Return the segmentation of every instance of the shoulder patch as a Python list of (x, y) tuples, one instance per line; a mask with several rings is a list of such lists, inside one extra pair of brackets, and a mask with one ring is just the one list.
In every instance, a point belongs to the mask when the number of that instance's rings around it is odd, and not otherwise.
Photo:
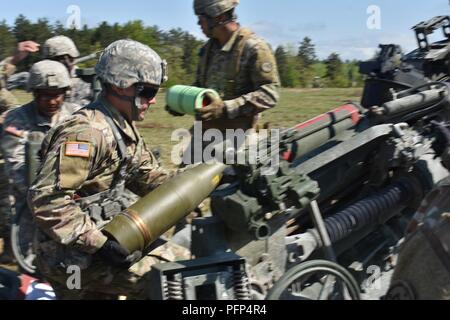
[(261, 67), (262, 71), (268, 73), (272, 72), (273, 70), (273, 64), (270, 62), (266, 62), (261, 65)]
[(4, 129), (5, 132), (9, 134), (17, 137), (22, 138), (24, 137), (24, 131), (22, 130), (20, 130), (14, 126), (11, 125)]
[(70, 157), (76, 157), (89, 158), (90, 156), (91, 144), (89, 143), (75, 142), (66, 142), (65, 145), (65, 151), (64, 155)]

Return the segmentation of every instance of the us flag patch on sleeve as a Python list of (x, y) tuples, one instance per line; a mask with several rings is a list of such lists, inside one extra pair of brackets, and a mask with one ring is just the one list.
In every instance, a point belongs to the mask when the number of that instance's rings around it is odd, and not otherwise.
[(90, 144), (88, 143), (74, 142), (67, 142), (65, 145), (65, 156), (74, 157), (78, 157), (89, 158), (90, 154)]

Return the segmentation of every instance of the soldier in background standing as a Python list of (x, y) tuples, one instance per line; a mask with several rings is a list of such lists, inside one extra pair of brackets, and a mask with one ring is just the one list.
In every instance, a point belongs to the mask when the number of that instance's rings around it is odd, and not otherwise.
[[(202, 121), (203, 132), (209, 129), (218, 129), (223, 133), (228, 129), (241, 129), (245, 131), (255, 127), (260, 113), (275, 107), (279, 99), (278, 91), (280, 84), (276, 61), (269, 45), (250, 30), (242, 27), (238, 24), (235, 9), (239, 5), (239, 0), (194, 0), (194, 9), (203, 32), (209, 39), (205, 46), (201, 49), (199, 66), (195, 86), (216, 90), (221, 95), (219, 99), (209, 95), (211, 103), (199, 111), (198, 120)], [(172, 115), (177, 116), (181, 115), (166, 108)]]
[[(212, 89), (219, 93), (220, 99), (208, 94), (210, 104), (201, 109), (196, 119), (201, 121), (202, 133), (200, 137), (195, 135), (197, 123), (191, 130), (191, 139), (190, 143), (183, 152), (182, 166), (210, 160), (209, 155), (203, 155), (204, 148), (209, 145), (211, 141), (203, 141), (203, 134), (210, 129), (219, 129), (225, 141), (227, 129), (237, 130), (241, 129), (247, 134), (249, 129), (255, 128), (261, 113), (275, 107), (278, 102), (280, 82), (275, 57), (269, 44), (248, 29), (240, 26), (234, 9), (239, 5), (239, 0), (194, 0), (194, 10), (202, 30), (209, 40), (201, 50), (198, 70), (194, 86)], [(230, 142), (229, 146), (238, 149), (248, 136)], [(172, 111), (166, 106), (167, 111), (175, 117), (183, 115)], [(183, 228), (181, 221), (176, 230)], [(183, 240), (179, 243), (187, 243)]]
[(249, 29), (241, 27), (237, 21), (235, 10), (240, 0), (194, 0), (194, 9), (203, 32), (210, 39), (201, 51), (197, 79), (195, 85), (216, 90), (221, 96), (222, 100), (213, 100), (211, 104), (200, 111), (200, 118), (203, 122), (204, 129), (213, 128), (222, 130), (227, 129), (251, 129), (255, 124), (259, 113), (275, 107), (279, 99), (278, 89), (280, 84), (276, 61), (269, 45)]
[(81, 107), (65, 102), (66, 91), (70, 90), (71, 80), (66, 68), (58, 62), (46, 60), (37, 63), (31, 68), (28, 86), (29, 91), (32, 91), (34, 98), (32, 102), (9, 112), (5, 120), (1, 143), (1, 148), (6, 164), (6, 174), (10, 182), (10, 192), (15, 201), (14, 208), (14, 224), (16, 228), (11, 240), (14, 244), (14, 251), (16, 259), (22, 268), (29, 273), (34, 273), (32, 244), (35, 226), (26, 200), (29, 186), (33, 182), (39, 163), (38, 153), (43, 140), (47, 132), (58, 123), (71, 116), (73, 112)]
[(71, 76), (71, 89), (68, 97), (66, 101), (76, 104), (83, 107), (93, 101), (93, 91), (90, 84), (85, 82), (76, 76), (75, 69), (76, 71), (75, 59), (79, 57), (80, 54), (72, 39), (65, 36), (55, 36), (55, 37), (48, 39), (43, 46), (43, 51), (45, 59), (57, 61), (65, 65)]
[[(6, 89), (7, 78), (12, 75), (16, 70), (16, 64), (18, 63), (27, 57), (29, 53), (35, 53), (39, 51), (39, 44), (32, 41), (25, 41), (18, 44), (14, 55), (0, 62), (0, 132), (2, 129), (4, 120), (8, 111), (17, 106), (18, 102), (14, 95)], [(11, 205), (9, 194), (9, 185), (7, 177), (5, 173), (5, 163), (3, 159), (3, 156), (0, 151), (0, 263), (9, 263), (13, 261), (10, 244), (10, 231)]]

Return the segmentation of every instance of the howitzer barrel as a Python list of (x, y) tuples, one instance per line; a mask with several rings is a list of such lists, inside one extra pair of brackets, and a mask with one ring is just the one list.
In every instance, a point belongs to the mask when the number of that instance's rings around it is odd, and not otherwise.
[(359, 108), (355, 105), (351, 104), (347, 104), (299, 125), (293, 128), (295, 132), (295, 141), (292, 146), (292, 149), (285, 154), (284, 158), (289, 161), (293, 161), (324, 144), (339, 133), (344, 131), (357, 125), (361, 118), (361, 114)]
[(139, 250), (143, 251), (178, 222), (190, 213), (206, 198), (213, 192), (220, 182), (226, 165), (219, 163), (212, 164), (202, 164), (175, 177), (152, 192), (140, 200), (124, 212), (115, 217), (112, 222), (107, 225), (103, 231), (114, 239), (131, 252)]
[(90, 55), (87, 56), (76, 59), (75, 58), (74, 64), (78, 64), (86, 62), (92, 60), (97, 59), (101, 51), (90, 54)]
[(382, 107), (384, 115), (391, 116), (414, 111), (418, 109), (438, 103), (442, 101), (444, 92), (445, 91), (433, 89), (425, 91), (412, 95), (401, 98), (385, 103)]

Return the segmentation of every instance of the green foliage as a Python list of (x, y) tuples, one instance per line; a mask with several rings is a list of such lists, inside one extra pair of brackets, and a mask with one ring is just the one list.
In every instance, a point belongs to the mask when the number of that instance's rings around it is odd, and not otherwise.
[[(12, 27), (8, 26), (5, 21), (0, 22), (0, 59), (4, 58), (13, 53), (18, 41), (33, 40), (43, 45), (48, 38), (57, 35), (64, 35), (73, 39), (79, 49), (81, 56), (100, 51), (116, 40), (127, 38), (147, 44), (160, 54), (169, 63), (169, 81), (167, 85), (180, 84), (190, 84), (194, 82), (198, 61), (198, 53), (203, 43), (187, 32), (180, 29), (165, 31), (160, 30), (157, 26), (145, 26), (143, 21), (135, 20), (123, 24), (103, 22), (95, 28), (89, 28), (85, 25), (81, 30), (71, 29), (66, 29), (64, 25), (58, 21), (52, 26), (47, 19), (42, 19), (32, 22), (22, 15), (18, 15)], [(18, 65), (19, 71), (28, 70), (32, 64), (43, 58), (41, 54), (30, 55), (30, 56)], [(84, 62), (82, 67), (93, 67), (97, 61)]]
[(312, 42), (312, 41), (309, 37), (305, 37), (301, 43), (299, 48), (298, 55), (299, 58), (302, 62), (306, 68), (308, 68), (313, 65), (313, 64), (317, 59), (315, 51), (315, 46)]
[(337, 53), (332, 53), (325, 62), (326, 66), (326, 70), (327, 86), (332, 87), (340, 88), (349, 87), (349, 82), (348, 78), (345, 73), (344, 64)]
[[(51, 25), (47, 19), (39, 19), (34, 23), (22, 15), (18, 15), (13, 26), (8, 26), (5, 21), (0, 21), (0, 59), (12, 54), (18, 41), (33, 40), (42, 45), (47, 39), (55, 35), (66, 35), (74, 40), (82, 56), (100, 51), (116, 40), (127, 38), (147, 44), (167, 60), (169, 68), (169, 81), (166, 86), (177, 84), (194, 84), (199, 58), (198, 54), (203, 42), (197, 39), (189, 33), (179, 28), (166, 31), (161, 30), (158, 26), (146, 26), (143, 21), (139, 20), (130, 21), (124, 24), (103, 22), (93, 29), (85, 26), (80, 30), (68, 29), (59, 21)], [(342, 62), (337, 54), (333, 54), (324, 61), (319, 61), (316, 55), (315, 46), (311, 38), (305, 37), (298, 45), (288, 44), (277, 48), (275, 52), (282, 86), (290, 88), (299, 87), (305, 88), (318, 87), (360, 87), (363, 83), (363, 78), (359, 73), (357, 61), (350, 61)], [(30, 56), (18, 65), (18, 71), (28, 70), (32, 64), (43, 58), (40, 53)], [(96, 60), (83, 63), (82, 67), (94, 67)]]
[(16, 40), (9, 27), (4, 20), (0, 22), (0, 57), (4, 57), (10, 55), (14, 49), (16, 42)]
[(363, 78), (359, 72), (358, 61), (350, 61), (342, 62), (338, 54), (334, 53), (323, 61), (318, 61), (315, 51), (315, 46), (309, 37), (305, 37), (300, 45), (296, 54), (293, 45), (279, 46), (276, 50), (275, 55), (277, 60), (282, 86), (288, 88), (298, 87), (307, 88), (330, 87), (342, 88), (349, 87), (359, 87), (363, 85)]

